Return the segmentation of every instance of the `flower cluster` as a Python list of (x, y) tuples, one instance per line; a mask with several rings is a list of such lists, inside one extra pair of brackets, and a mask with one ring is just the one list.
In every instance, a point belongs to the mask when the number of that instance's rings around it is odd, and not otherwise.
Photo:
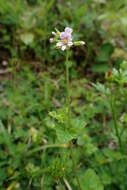
[(73, 42), (72, 39), (72, 32), (73, 32), (72, 28), (66, 27), (64, 31), (63, 32), (59, 32), (56, 28), (56, 32), (52, 32), (52, 33), (54, 37), (55, 38), (50, 38), (50, 42), (52, 43), (55, 42), (56, 44), (56, 48), (61, 49), (63, 51), (70, 48), (72, 46), (78, 46), (85, 45), (85, 42), (83, 41), (79, 41)]

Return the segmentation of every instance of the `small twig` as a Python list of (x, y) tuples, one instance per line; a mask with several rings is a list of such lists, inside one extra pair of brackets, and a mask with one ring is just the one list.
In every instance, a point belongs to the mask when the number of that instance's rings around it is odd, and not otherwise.
[(72, 190), (72, 189), (69, 183), (66, 178), (63, 178), (63, 180), (68, 190)]
[(1, 76), (3, 74), (10, 73), (12, 71), (9, 69), (2, 70), (1, 68), (0, 72)]

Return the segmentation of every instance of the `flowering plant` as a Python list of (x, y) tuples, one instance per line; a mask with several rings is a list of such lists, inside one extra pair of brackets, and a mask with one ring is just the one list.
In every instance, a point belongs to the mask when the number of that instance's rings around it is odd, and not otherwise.
[(50, 42), (52, 43), (55, 42), (56, 44), (56, 48), (61, 49), (63, 51), (67, 49), (71, 49), (69, 48), (73, 46), (78, 46), (85, 45), (85, 42), (83, 41), (75, 41), (73, 42), (72, 36), (72, 32), (73, 32), (72, 28), (68, 27), (66, 27), (63, 32), (61, 32), (56, 29), (56, 32), (52, 32), (52, 33), (54, 36), (54, 38), (50, 38)]
[[(71, 117), (70, 100), (70, 93), (69, 76), (69, 53), (68, 53), (71, 47), (74, 46), (78, 46), (85, 45), (85, 42), (83, 41), (73, 41), (72, 34), (73, 31), (72, 28), (68, 27), (66, 27), (63, 32), (61, 32), (56, 29), (56, 32), (52, 32), (52, 33), (54, 36), (54, 38), (50, 38), (50, 42), (53, 43), (53, 42), (56, 43), (56, 47), (57, 49), (61, 49), (62, 51), (66, 50), (66, 59), (65, 63), (66, 67), (66, 100), (66, 108), (67, 108), (65, 120), (66, 125), (66, 129), (69, 131), (72, 126)], [(73, 153), (73, 141), (72, 143), (73, 138), (73, 136), (70, 140), (69, 138), (70, 155), (71, 155), (73, 167), (74, 171), (78, 186), (79, 190), (82, 190), (80, 182), (78, 175), (78, 171), (75, 160)], [(52, 114), (50, 111), (50, 115), (54, 115), (52, 111)]]

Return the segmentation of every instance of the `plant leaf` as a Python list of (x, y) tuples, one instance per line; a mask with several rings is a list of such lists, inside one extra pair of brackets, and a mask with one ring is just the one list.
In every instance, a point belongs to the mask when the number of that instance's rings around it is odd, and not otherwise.
[(85, 173), (83, 177), (82, 176), (81, 185), (83, 190), (103, 190), (104, 188), (100, 180), (100, 179), (93, 169), (88, 169)]

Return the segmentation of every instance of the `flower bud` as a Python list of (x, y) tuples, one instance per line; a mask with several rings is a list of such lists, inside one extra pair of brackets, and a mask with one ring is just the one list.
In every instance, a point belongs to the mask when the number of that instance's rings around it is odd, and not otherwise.
[(83, 41), (77, 41), (73, 43), (75, 47), (76, 46), (80, 46), (85, 45), (85, 42)]
[(85, 45), (85, 42), (83, 41), (79, 42), (82, 44), (80, 45)]
[(56, 36), (56, 32), (53, 31), (52, 33), (55, 37)]
[(50, 43), (53, 43), (54, 39), (52, 38), (50, 38)]

